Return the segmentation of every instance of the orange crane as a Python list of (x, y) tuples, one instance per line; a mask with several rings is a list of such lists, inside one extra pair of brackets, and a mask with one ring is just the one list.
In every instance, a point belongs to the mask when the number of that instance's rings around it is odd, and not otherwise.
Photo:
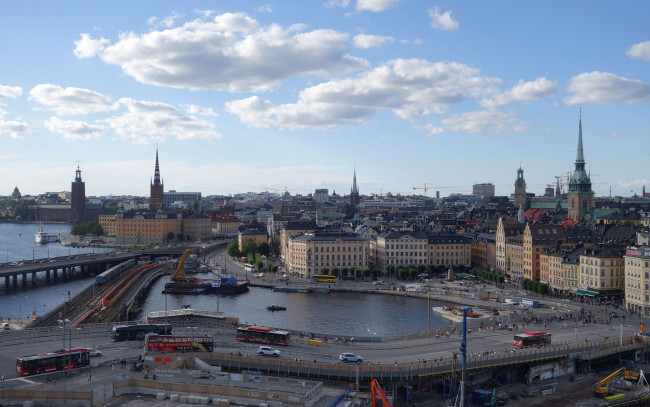
[(385, 394), (379, 385), (376, 379), (373, 379), (370, 384), (371, 390), (371, 403), (372, 407), (377, 407), (377, 399), (376, 401), (377, 394), (380, 399), (384, 407), (392, 407)]
[(624, 378), (631, 381), (638, 382), (640, 377), (639, 373), (628, 371), (624, 366), (604, 378), (598, 382), (594, 386), (594, 392), (596, 396), (603, 397), (607, 396), (609, 392), (609, 382), (614, 378), (624, 372)]
[(199, 280), (195, 277), (186, 278), (184, 273), (183, 266), (187, 257), (190, 253), (190, 249), (186, 249), (183, 254), (174, 273), (170, 277), (170, 282), (181, 283), (196, 282)]

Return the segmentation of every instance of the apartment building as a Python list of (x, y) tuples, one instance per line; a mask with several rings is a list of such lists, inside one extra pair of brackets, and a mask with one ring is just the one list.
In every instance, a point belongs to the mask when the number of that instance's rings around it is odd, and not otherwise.
[(604, 296), (621, 297), (624, 293), (625, 274), (624, 259), (625, 250), (618, 246), (604, 246), (599, 245), (587, 247), (580, 256), (579, 281), (577, 294), (589, 297)]
[(639, 315), (650, 315), (650, 247), (646, 246), (630, 247), (626, 249), (624, 257), (625, 266), (625, 303), (628, 311), (633, 312)]
[(286, 265), (288, 271), (308, 279), (315, 274), (319, 274), (325, 269), (338, 271), (345, 268), (350, 270), (357, 269), (366, 269), (368, 265), (366, 240), (353, 233), (322, 234), (318, 233), (305, 233), (298, 236), (292, 236), (288, 237)]

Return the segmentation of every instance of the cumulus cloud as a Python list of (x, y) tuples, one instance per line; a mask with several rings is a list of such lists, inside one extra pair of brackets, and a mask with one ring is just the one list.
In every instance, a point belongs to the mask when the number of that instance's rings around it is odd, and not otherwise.
[(585, 73), (572, 77), (567, 90), (573, 94), (563, 99), (566, 104), (571, 105), (590, 103), (616, 103), (637, 104), (650, 102), (650, 85), (640, 80), (626, 78), (610, 73), (594, 71), (593, 72)]
[(354, 44), (357, 48), (361, 48), (365, 49), (375, 47), (380, 47), (381, 45), (391, 43), (395, 41), (394, 38), (387, 36), (374, 35), (362, 34), (358, 34), (353, 38)]
[(511, 127), (517, 121), (513, 115), (504, 113), (497, 110), (486, 110), (484, 111), (478, 111), (468, 112), (453, 116), (442, 120), (443, 127), (448, 130), (455, 131), (461, 131), (471, 133), (500, 133), (509, 129), (517, 131), (521, 131), (520, 127)]
[(106, 130), (105, 126), (90, 124), (82, 121), (68, 120), (62, 120), (57, 117), (52, 117), (45, 122), (45, 127), (55, 133), (62, 134), (64, 138), (72, 140), (89, 140), (101, 138)]
[(381, 12), (393, 7), (394, 6), (399, 3), (399, 0), (358, 0), (356, 7), (356, 9), (360, 11), (364, 11)]
[(23, 91), (21, 87), (17, 86), (0, 85), (0, 100), (6, 98), (16, 98), (21, 96)]
[(267, 4), (261, 5), (255, 8), (255, 9), (257, 12), (261, 12), (272, 13), (273, 11), (271, 4)]
[(29, 133), (29, 126), (26, 122), (13, 120), (3, 120), (0, 114), (0, 135), (8, 135), (12, 138), (18, 139), (22, 139), (25, 135)]
[(173, 106), (162, 102), (140, 101), (122, 97), (119, 102), (129, 110), (124, 114), (106, 119), (102, 121), (108, 124), (120, 138), (131, 141), (137, 144), (145, 144), (154, 140), (164, 140), (169, 137), (179, 140), (197, 139), (206, 140), (221, 138), (221, 134), (216, 131), (215, 125), (207, 121), (183, 114)]
[(350, 0), (329, 0), (323, 5), (328, 8), (339, 7), (348, 7), (350, 3)]
[(633, 45), (627, 50), (626, 55), (631, 58), (638, 59), (650, 60), (650, 41), (643, 41), (645, 42), (638, 43)]
[(74, 53), (79, 59), (95, 57), (104, 47), (110, 43), (110, 41), (104, 38), (95, 39), (91, 38), (89, 34), (84, 33), (80, 35), (80, 39), (74, 42), (75, 46)]
[(57, 85), (49, 84), (38, 84), (29, 93), (29, 99), (49, 107), (59, 115), (68, 115), (87, 114), (99, 112), (105, 112), (117, 109), (119, 105), (111, 101), (111, 99), (99, 93), (87, 89), (71, 87), (63, 88)]
[(434, 63), (419, 59), (396, 59), (376, 68), (353, 77), (324, 83), (305, 89), (299, 93), (297, 102), (292, 104), (276, 105), (257, 96), (226, 103), (226, 107), (230, 113), (237, 115), (241, 121), (257, 127), (274, 127), (295, 129), (306, 128), (329, 128), (343, 124), (360, 122), (370, 116), (377, 110), (389, 110), (400, 117), (407, 119), (412, 119), (426, 115), (444, 113), (450, 105), (461, 102), (466, 99), (484, 96), (493, 91), (492, 86), (501, 81), (496, 78), (481, 77), (477, 69), (453, 62), (446, 63), (440, 62)]
[(555, 94), (558, 85), (556, 81), (551, 81), (544, 77), (542, 77), (529, 82), (525, 82), (521, 79), (512, 89), (496, 95), (489, 99), (481, 101), (481, 106), (490, 107), (502, 106), (514, 102), (528, 102), (537, 100), (541, 98), (550, 97)]
[(457, 21), (453, 19), (451, 15), (451, 11), (441, 12), (439, 7), (437, 7), (428, 10), (429, 18), (430, 16), (431, 28), (439, 30), (454, 30), (458, 29), (459, 25)]
[[(179, 27), (154, 31), (143, 34), (130, 33), (122, 34), (115, 44), (102, 43), (99, 50), (93, 50), (103, 61), (120, 66), (124, 73), (143, 83), (177, 88), (222, 90), (239, 92), (248, 91), (263, 91), (275, 88), (285, 81), (296, 76), (319, 75), (327, 77), (366, 68), (369, 64), (365, 60), (348, 55), (344, 45), (348, 39), (348, 34), (325, 28), (306, 32), (303, 25), (295, 25), (285, 28), (277, 24), (261, 27), (259, 22), (244, 14), (224, 13), (208, 20), (200, 19), (188, 22)], [(82, 56), (92, 53), (85, 47), (74, 51)]]
[(215, 112), (214, 112), (212, 108), (206, 108), (201, 106), (195, 105), (186, 105), (182, 106), (185, 107), (188, 114), (194, 115), (211, 116), (215, 117), (219, 115)]

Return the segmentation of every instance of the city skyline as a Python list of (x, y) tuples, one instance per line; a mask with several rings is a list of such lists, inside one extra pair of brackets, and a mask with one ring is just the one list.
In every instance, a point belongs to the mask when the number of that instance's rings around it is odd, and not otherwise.
[(431, 198), (439, 185), (441, 194), (471, 193), (473, 183), (493, 182), (497, 195), (511, 195), (520, 165), (529, 191), (541, 196), (546, 186), (573, 169), (576, 153), (579, 113), (582, 108), (584, 156), (596, 196), (639, 194), (650, 178), (641, 170), (649, 155), (642, 147), (650, 121), (650, 36), (645, 25), (650, 5), (638, 0), (615, 5), (604, 2), (506, 2), (497, 4), (392, 0), (325, 0), (317, 2), (220, 2), (215, 10), (202, 1), (141, 3), (72, 1), (63, 6), (42, 0), (30, 3), (8, 2), (0, 4), (0, 27), (3, 63), (0, 67), (0, 167), (0, 195), (9, 195), (16, 185), (24, 195), (68, 189), (79, 163), (88, 196), (119, 195), (148, 196), (157, 148), (165, 190), (202, 192), (203, 196), (268, 191), (308, 194), (321, 187), (342, 195), (350, 194), (355, 167), (359, 194), (422, 194), (425, 183)]

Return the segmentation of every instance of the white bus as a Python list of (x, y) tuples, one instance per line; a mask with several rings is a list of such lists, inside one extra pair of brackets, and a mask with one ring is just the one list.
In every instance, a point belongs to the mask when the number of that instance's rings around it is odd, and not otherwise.
[(256, 271), (256, 267), (254, 265), (250, 264), (246, 264), (244, 267), (244, 270), (247, 272), (251, 272)]

